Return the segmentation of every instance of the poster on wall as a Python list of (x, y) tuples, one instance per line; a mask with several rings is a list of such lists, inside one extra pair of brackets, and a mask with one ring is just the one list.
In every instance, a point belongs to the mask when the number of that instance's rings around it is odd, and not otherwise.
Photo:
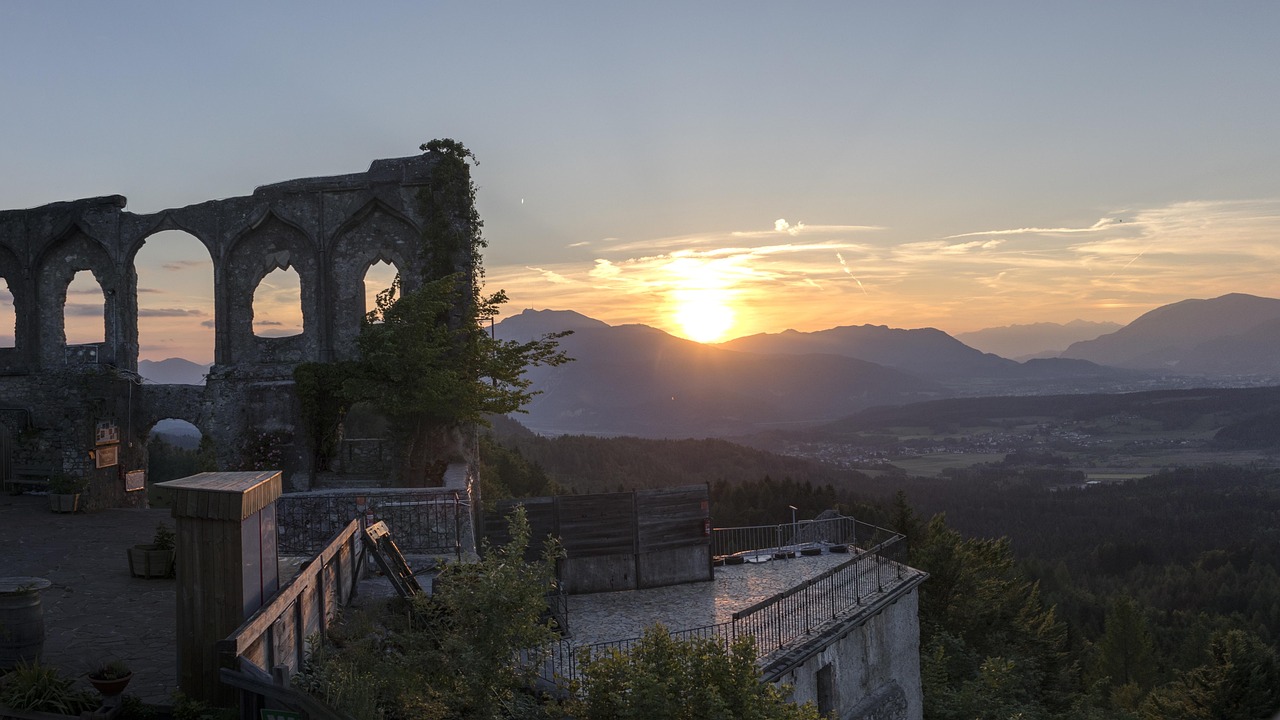
[(125, 473), (125, 491), (128, 492), (144, 490), (146, 481), (146, 470), (133, 470)]
[(96, 467), (100, 469), (118, 465), (118, 455), (119, 445), (105, 445), (97, 448), (95, 453)]
[(98, 421), (96, 428), (95, 444), (100, 446), (119, 443), (119, 436), (118, 427), (113, 420)]

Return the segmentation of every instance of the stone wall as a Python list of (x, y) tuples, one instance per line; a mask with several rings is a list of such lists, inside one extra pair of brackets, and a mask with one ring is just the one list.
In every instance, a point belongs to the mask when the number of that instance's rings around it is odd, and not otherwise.
[[(125, 198), (118, 195), (55, 203), (32, 209), (0, 212), (0, 274), (14, 296), (15, 348), (0, 348), (0, 431), (10, 434), (14, 465), (48, 464), (59, 472), (94, 475), (97, 505), (128, 504), (129, 499), (106, 488), (103, 471), (86, 468), (85, 427), (106, 416), (120, 418), (121, 469), (145, 468), (145, 437), (156, 420), (172, 417), (188, 420), (214, 441), (220, 468), (245, 469), (246, 449), (265, 438), (275, 444), (269, 454), (284, 472), (286, 488), (305, 489), (313, 475), (310, 451), (302, 441), (291, 372), (299, 362), (352, 359), (364, 308), (364, 275), (373, 262), (388, 260), (401, 272), (406, 289), (412, 289), (428, 263), (421, 246), (421, 229), (426, 219), (417, 192), (432, 179), (439, 159), (430, 154), (374, 161), (365, 173), (290, 181), (258, 188), (253, 194), (145, 214), (127, 212)], [(138, 291), (134, 257), (152, 235), (178, 229), (195, 237), (209, 251), (214, 277), (215, 362), (204, 388), (168, 388), (138, 385)], [(296, 269), (301, 283), (303, 333), (287, 338), (257, 337), (253, 331), (253, 293), (262, 279), (275, 268)], [(91, 271), (104, 292), (104, 341), (90, 346), (66, 346), (63, 311), (69, 282), (81, 270)], [(104, 378), (89, 395), (82, 389), (86, 378)]]
[(765, 671), (766, 678), (792, 686), (792, 701), (799, 703), (812, 701), (823, 711), (834, 710), (840, 720), (923, 720), (919, 653), (918, 583), (907, 583), (874, 608), (854, 616), (812, 640), (790, 651), (787, 657), (773, 663)]

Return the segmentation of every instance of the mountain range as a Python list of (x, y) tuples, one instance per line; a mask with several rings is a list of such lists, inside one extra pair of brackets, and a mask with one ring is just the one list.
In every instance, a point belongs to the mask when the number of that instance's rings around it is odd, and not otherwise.
[[(752, 335), (714, 345), (698, 344), (643, 325), (612, 326), (572, 311), (529, 310), (498, 323), (495, 331), (502, 339), (527, 340), (549, 332), (573, 330), (560, 344), (575, 361), (555, 368), (534, 368), (528, 373), (538, 394), (519, 421), (542, 433), (625, 434), (655, 437), (725, 436), (769, 426), (834, 420), (875, 405), (897, 405), (944, 397), (1107, 393), (1200, 385), (1263, 384), (1280, 379), (1280, 300), (1231, 294), (1214, 300), (1191, 300), (1162, 307), (1107, 335), (1071, 344), (1061, 357), (1035, 358), (1020, 362), (978, 350), (935, 328), (898, 329), (880, 325), (843, 326), (814, 332), (787, 331)], [(1043, 335), (1045, 327), (1000, 328), (1006, 337), (1026, 330)], [(1079, 323), (1073, 331), (1109, 329), (1106, 325)]]
[[(952, 397), (1110, 393), (1164, 388), (1280, 384), (1280, 300), (1239, 294), (1204, 300), (1187, 300), (1160, 307), (1115, 330), (1102, 323), (1039, 324), (994, 328), (964, 335), (987, 347), (1030, 348), (1074, 334), (1104, 333), (1069, 344), (1059, 357), (1036, 357), (1021, 362), (977, 349), (934, 328), (900, 329), (879, 325), (843, 326), (812, 332), (789, 331), (751, 335), (715, 345), (695, 343), (644, 325), (611, 325), (572, 311), (528, 310), (497, 323), (494, 332), (503, 339), (522, 341), (565, 330), (574, 331), (559, 343), (574, 361), (558, 367), (531, 368), (527, 374), (538, 393), (519, 420), (540, 433), (697, 437), (739, 435), (772, 426), (829, 422), (873, 406), (889, 406)], [(139, 362), (139, 372), (150, 383), (202, 384), (210, 366), (174, 358)]]
[(209, 371), (211, 364), (201, 364), (180, 358), (169, 358), (161, 361), (139, 360), (138, 365), (138, 372), (146, 382), (158, 384), (170, 384), (203, 385), (205, 376)]
[(1073, 343), (1089, 340), (1120, 329), (1122, 325), (1111, 322), (1094, 322), (1077, 319), (1064, 324), (1045, 322), (997, 327), (955, 334), (954, 338), (971, 347), (986, 352), (1017, 360), (1056, 357)]
[(1235, 375), (1280, 376), (1280, 300), (1235, 293), (1211, 299), (1190, 299), (1157, 308), (1141, 316), (1123, 328), (1095, 339), (1073, 343), (1060, 356), (1075, 358), (1123, 368), (1150, 369), (1193, 375), (1222, 376)]

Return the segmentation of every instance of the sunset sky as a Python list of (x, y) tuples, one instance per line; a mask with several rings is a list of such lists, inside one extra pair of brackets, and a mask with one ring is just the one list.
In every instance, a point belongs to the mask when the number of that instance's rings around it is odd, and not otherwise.
[[(1080, 319), (1125, 322), (1163, 303), (1236, 291), (1280, 298), (1280, 4), (1155, 2), (715, 3), (0, 3), (0, 209), (117, 193), (138, 213), (250, 193), (255, 186), (293, 178), (364, 171), (374, 158), (404, 156), (432, 137), (458, 138), (474, 151), (490, 288), (506, 288), (512, 314), (526, 308), (573, 309), (613, 324), (639, 322), (698, 339), (869, 323), (960, 332), (1015, 323)], [(139, 258), (143, 358), (211, 359), (211, 272), (207, 255), (190, 237), (154, 238)], [(297, 324), (296, 290), (274, 275), (260, 292), (260, 332), (288, 332)], [(72, 286), (68, 325), (94, 318), (96, 288)], [(0, 308), (0, 339), (12, 333), (12, 308)]]

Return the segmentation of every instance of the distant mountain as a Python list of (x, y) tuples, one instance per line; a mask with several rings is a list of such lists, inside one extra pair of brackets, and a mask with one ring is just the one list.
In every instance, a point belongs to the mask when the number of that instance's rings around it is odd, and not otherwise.
[(560, 345), (575, 361), (556, 368), (533, 368), (529, 373), (534, 389), (544, 391), (531, 402), (520, 422), (538, 432), (612, 435), (627, 434), (651, 437), (712, 437), (748, 432), (767, 424), (829, 420), (872, 405), (893, 404), (941, 396), (945, 391), (938, 384), (869, 362), (832, 354), (783, 355), (737, 352), (681, 339), (644, 325), (609, 326), (573, 312), (527, 311), (496, 324), (496, 334), (501, 339), (524, 340), (565, 329), (575, 329)]
[(1234, 293), (1211, 299), (1191, 299), (1156, 308), (1113, 333), (1071, 345), (1060, 355), (1124, 368), (1155, 369), (1182, 374), (1280, 376), (1280, 300)]
[(934, 328), (898, 329), (880, 325), (844, 326), (814, 332), (801, 332), (790, 330), (775, 334), (756, 334), (721, 343), (717, 347), (731, 350), (773, 354), (801, 354), (820, 353), (840, 355), (878, 364), (929, 379), (941, 381), (955, 378), (1000, 377), (1016, 371), (1018, 364), (1014, 361), (977, 350)]
[(205, 376), (209, 371), (211, 364), (199, 364), (180, 358), (169, 358), (161, 361), (139, 360), (138, 365), (138, 372), (146, 382), (158, 384), (172, 384), (203, 385)]
[(1047, 322), (996, 327), (954, 335), (955, 339), (978, 350), (1017, 360), (1029, 359), (1035, 357), (1054, 357), (1073, 343), (1093, 339), (1121, 328), (1120, 324), (1109, 322), (1092, 322), (1077, 319), (1065, 324)]

